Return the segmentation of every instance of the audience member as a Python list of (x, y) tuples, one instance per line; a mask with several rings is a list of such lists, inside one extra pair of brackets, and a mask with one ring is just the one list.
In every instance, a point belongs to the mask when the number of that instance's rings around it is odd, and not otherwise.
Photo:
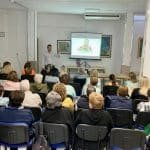
[(72, 111), (74, 110), (74, 105), (73, 100), (69, 97), (67, 97), (67, 94), (65, 85), (62, 83), (56, 83), (53, 87), (53, 91), (57, 92), (59, 95), (60, 93), (60, 95), (62, 99), (62, 106), (68, 108)]
[(67, 70), (65, 66), (66, 65), (62, 65), (60, 68), (60, 76), (64, 75), (62, 74), (67, 74)]
[(22, 103), (22, 106), (29, 107), (34, 107), (41, 108), (39, 107), (43, 104), (42, 103), (41, 99), (39, 95), (35, 93), (33, 94), (30, 90), (30, 85), (28, 80), (22, 80), (20, 84), (20, 87), (23, 92), (24, 90), (25, 95), (24, 99)]
[(32, 62), (27, 61), (24, 66), (24, 69), (22, 71), (22, 75), (35, 75), (35, 71), (32, 66), (31, 63)]
[(9, 102), (9, 98), (7, 97), (3, 97), (4, 91), (4, 89), (2, 85), (0, 85), (0, 106), (8, 106)]
[(24, 92), (20, 91), (12, 91), (10, 97), (9, 107), (1, 107), (0, 110), (0, 122), (13, 123), (25, 123), (29, 125), (30, 127), (34, 121), (34, 118), (31, 111), (29, 110), (23, 109), (23, 107), (21, 105), (23, 101), (25, 94), (24, 96)]
[(124, 85), (125, 84), (126, 87), (127, 85), (129, 92), (130, 97), (132, 92), (135, 88), (138, 88), (138, 81), (136, 77), (136, 74), (134, 72), (130, 72), (129, 75), (129, 80), (125, 81)]
[(148, 100), (143, 101), (138, 104), (137, 106), (137, 110), (140, 112), (150, 112), (150, 90), (149, 88), (147, 92), (148, 98)]
[(110, 103), (110, 108), (114, 108), (125, 109), (131, 109), (132, 111), (132, 101), (128, 96), (128, 88), (125, 86), (120, 86), (117, 91), (117, 95), (115, 96), (116, 95), (111, 96), (107, 96), (108, 99), (109, 97)]
[(109, 77), (109, 81), (106, 82), (105, 85), (114, 86), (118, 86), (118, 82), (116, 82), (116, 78), (114, 74), (110, 74)]
[(87, 95), (80, 95), (82, 96), (78, 99), (77, 106), (78, 108), (89, 109), (89, 96), (92, 92), (96, 92), (96, 91), (95, 87), (89, 85), (87, 88), (87, 92), (86, 90)]
[(135, 88), (132, 93), (131, 96), (131, 98), (132, 100), (139, 99), (147, 100), (148, 99), (147, 92), (150, 87), (150, 82), (148, 77), (141, 77), (139, 80), (139, 88)]
[(42, 84), (43, 76), (42, 74), (35, 74), (34, 79), (34, 83), (31, 83), (31, 85), (30, 90), (34, 93), (42, 93), (47, 94), (48, 92), (48, 88), (47, 84), (43, 83)]
[(64, 84), (66, 88), (67, 95), (69, 95), (73, 97), (73, 99), (76, 95), (76, 94), (75, 90), (73, 86), (69, 84), (70, 78), (68, 74), (64, 74), (59, 77), (60, 82)]
[(15, 69), (12, 68), (12, 67), (10, 62), (7, 61), (3, 63), (2, 71), (0, 72), (3, 74), (8, 74)]
[(4, 81), (2, 85), (3, 85), (5, 91), (11, 91), (20, 90), (20, 83), (18, 78), (17, 73), (16, 71), (12, 71), (8, 74), (7, 79), (5, 82)]

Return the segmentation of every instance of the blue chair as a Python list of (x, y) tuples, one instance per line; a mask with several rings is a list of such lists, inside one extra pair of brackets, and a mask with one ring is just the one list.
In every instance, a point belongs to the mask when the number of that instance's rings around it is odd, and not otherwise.
[(0, 122), (0, 145), (6, 147), (14, 148), (27, 147), (31, 146), (33, 139), (30, 139), (29, 134), (29, 128), (27, 124), (23, 123), (8, 123)]

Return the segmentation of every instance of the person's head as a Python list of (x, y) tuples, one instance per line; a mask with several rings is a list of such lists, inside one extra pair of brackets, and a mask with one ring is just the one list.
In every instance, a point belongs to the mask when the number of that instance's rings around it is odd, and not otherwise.
[(24, 81), (23, 79), (20, 83), (20, 89), (23, 91), (29, 91), (30, 89), (30, 84), (28, 80), (26, 78)]
[(24, 99), (25, 95), (23, 91), (12, 91), (10, 95), (10, 101), (9, 102), (11, 106), (16, 107), (20, 107), (21, 106)]
[(114, 74), (110, 74), (109, 76), (109, 80), (113, 81), (116, 80), (115, 75)]
[(2, 73), (8, 74), (15, 69), (12, 68), (12, 67), (10, 62), (7, 61), (3, 63)]
[(137, 82), (136, 74), (134, 72), (130, 72), (129, 75), (130, 80), (134, 82)]
[(49, 44), (47, 46), (48, 53), (50, 53), (52, 50), (52, 46), (53, 45)]
[(0, 83), (0, 96), (3, 96), (4, 92), (4, 88)]
[(43, 79), (43, 75), (41, 74), (35, 74), (34, 79), (35, 82), (38, 83), (42, 83)]
[(98, 70), (96, 69), (92, 69), (90, 72), (90, 77), (95, 76), (93, 77), (98, 77)]
[(53, 91), (57, 92), (61, 97), (63, 102), (63, 100), (64, 100), (67, 94), (66, 93), (66, 88), (64, 84), (62, 83), (56, 83), (53, 87)]
[(88, 89), (86, 91), (88, 98), (89, 96), (92, 92), (96, 92), (96, 88), (90, 85), (86, 88)]
[(62, 74), (59, 78), (60, 82), (65, 83), (63, 84), (68, 84), (70, 80), (70, 78), (68, 74)]
[(139, 80), (139, 87), (141, 88), (145, 87), (143, 88), (149, 88), (150, 84), (149, 78), (147, 77), (141, 77)]
[(14, 82), (18, 82), (19, 80), (17, 74), (17, 72), (15, 71), (11, 71), (7, 76), (7, 80), (13, 81)]
[(89, 108), (92, 109), (102, 109), (102, 108), (104, 104), (104, 99), (102, 95), (98, 93), (94, 92), (92, 92), (89, 96)]
[(98, 77), (94, 76), (91, 76), (90, 79), (90, 83), (92, 86), (96, 86), (98, 82)]
[(61, 107), (62, 105), (62, 99), (60, 95), (56, 92), (55, 91), (51, 91), (51, 93), (50, 91), (46, 97), (46, 99), (47, 107), (53, 109), (57, 107)]
[(124, 97), (128, 96), (128, 87), (124, 86), (120, 86), (117, 91), (117, 94), (120, 96)]
[(32, 72), (32, 68), (31, 61), (30, 63), (29, 61), (25, 63), (24, 68), (25, 74), (30, 75)]

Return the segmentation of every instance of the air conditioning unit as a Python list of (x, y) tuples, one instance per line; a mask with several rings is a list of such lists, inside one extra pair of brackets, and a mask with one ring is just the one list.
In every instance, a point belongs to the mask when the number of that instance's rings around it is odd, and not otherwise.
[(84, 18), (90, 20), (118, 20), (122, 17), (121, 16), (120, 14), (104, 13), (96, 13), (88, 12), (90, 13), (86, 12), (84, 15)]

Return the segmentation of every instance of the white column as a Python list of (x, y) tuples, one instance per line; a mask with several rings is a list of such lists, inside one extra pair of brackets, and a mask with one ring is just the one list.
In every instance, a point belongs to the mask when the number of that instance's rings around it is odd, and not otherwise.
[(145, 76), (150, 77), (150, 0), (147, 0), (147, 8), (146, 12), (145, 25), (144, 39), (143, 44), (142, 54), (141, 67), (141, 75)]
[(128, 12), (125, 19), (125, 24), (124, 39), (123, 49), (122, 64), (122, 70), (123, 68), (128, 70), (124, 71), (123, 69), (122, 72), (126, 72), (130, 70), (129, 69), (131, 64), (131, 56), (132, 48), (133, 32), (133, 23), (134, 23), (133, 21), (134, 17), (133, 19), (133, 14), (132, 12)]
[(29, 61), (37, 61), (37, 12), (34, 10), (28, 10), (28, 56), (27, 56)]

